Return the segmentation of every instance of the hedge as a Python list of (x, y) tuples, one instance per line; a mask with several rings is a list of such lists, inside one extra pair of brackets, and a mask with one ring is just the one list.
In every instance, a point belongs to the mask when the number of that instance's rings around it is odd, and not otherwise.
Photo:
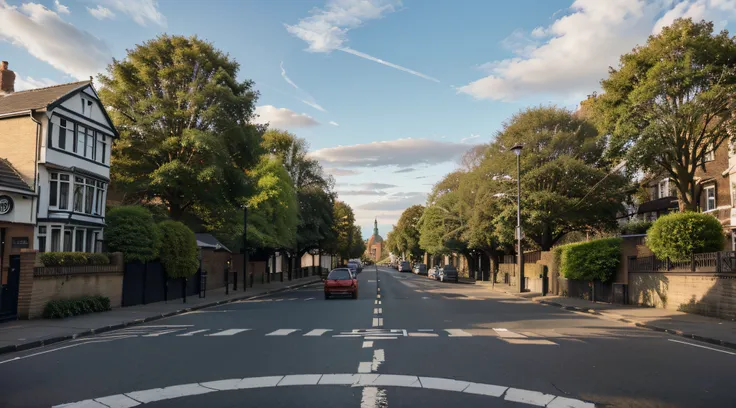
[(199, 264), (197, 257), (198, 251), (195, 235), (187, 226), (180, 222), (168, 220), (158, 224), (158, 229), (161, 235), (159, 252), (160, 260), (169, 278), (179, 278), (192, 276), (197, 272)]
[(146, 262), (156, 259), (158, 255), (157, 250), (159, 246), (160, 235), (150, 211), (140, 206), (119, 206), (109, 210), (106, 215), (105, 240), (111, 252), (122, 252), (125, 262)]
[(620, 231), (622, 235), (646, 234), (650, 227), (652, 226), (652, 222), (648, 221), (631, 221), (621, 226)]
[(610, 281), (614, 277), (620, 263), (621, 253), (621, 245), (622, 239), (618, 238), (607, 238), (590, 241), (565, 245), (555, 248), (555, 257), (558, 262), (560, 274), (568, 279), (590, 281), (598, 280), (604, 283)]
[(647, 245), (656, 256), (661, 259), (668, 258), (675, 261), (688, 260), (693, 253), (714, 252), (723, 250), (724, 242), (723, 226), (713, 215), (691, 212), (668, 214), (657, 219), (648, 233), (647, 240)]
[(48, 302), (45, 306), (43, 313), (44, 318), (64, 318), (79, 315), (110, 310), (110, 298), (102, 296), (84, 296), (82, 297), (64, 300), (53, 300)]
[(100, 253), (65, 252), (47, 252), (41, 254), (41, 261), (46, 267), (63, 266), (75, 266), (98, 265), (106, 265), (110, 264), (110, 259), (106, 254)]

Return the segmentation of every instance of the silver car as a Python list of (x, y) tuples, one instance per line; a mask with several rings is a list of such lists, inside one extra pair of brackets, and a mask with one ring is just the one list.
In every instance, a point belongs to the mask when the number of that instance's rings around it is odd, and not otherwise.
[(459, 277), (457, 269), (451, 265), (446, 265), (439, 269), (437, 279), (442, 282), (446, 281), (450, 281), (458, 283)]

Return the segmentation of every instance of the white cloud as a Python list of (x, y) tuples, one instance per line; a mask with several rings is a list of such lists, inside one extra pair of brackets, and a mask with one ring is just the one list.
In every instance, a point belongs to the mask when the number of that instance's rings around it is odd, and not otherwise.
[(39, 4), (33, 3), (25, 3), (18, 7), (8, 5), (4, 0), (0, 0), (0, 38), (25, 49), (33, 56), (78, 79), (86, 79), (104, 70), (106, 66), (111, 60), (111, 52), (104, 42), (88, 32), (79, 29), (64, 20), (55, 12)]
[(324, 168), (325, 173), (329, 175), (336, 176), (351, 176), (360, 174), (360, 172), (356, 171), (357, 170), (338, 168)]
[(16, 72), (15, 91), (22, 91), (24, 90), (40, 88), (52, 86), (57, 84), (56, 82), (50, 79), (46, 78), (35, 79), (29, 76), (23, 77)]
[(97, 0), (107, 6), (115, 10), (128, 16), (141, 26), (145, 26), (149, 23), (153, 23), (160, 26), (167, 26), (167, 19), (158, 9), (158, 3), (154, 0)]
[(325, 108), (318, 104), (314, 101), (301, 100), (301, 102), (322, 112), (327, 112)]
[(320, 111), (325, 112), (327, 111), (315, 101), (316, 100), (307, 92), (302, 89), (293, 81), (289, 78), (284, 67), (283, 60), (280, 64), (281, 74), (282, 77), (287, 83), (307, 96), (307, 99), (300, 99), (303, 103)]
[(402, 3), (398, 0), (330, 0), (323, 9), (315, 8), (311, 11), (311, 16), (302, 19), (295, 25), (286, 25), (287, 32), (305, 41), (308, 45), (307, 51), (318, 53), (327, 53), (338, 50), (400, 70), (422, 78), (437, 82), (438, 80), (424, 74), (372, 56), (353, 49), (347, 46), (347, 33), (352, 29), (359, 27), (369, 20), (379, 19), (387, 14), (394, 12)]
[(283, 60), (280, 64), (281, 74), (282, 78), (289, 84), (296, 89), (300, 89), (287, 75), (285, 69), (283, 65)]
[(423, 163), (430, 163), (434, 164), (451, 161), (461, 156), (470, 146), (466, 144), (439, 141), (427, 139), (413, 139), (409, 138), (390, 141), (383, 141), (347, 146), (342, 146), (319, 149), (309, 154), (322, 162), (335, 166), (350, 167), (362, 167), (387, 166), (408, 167)]
[(94, 17), (99, 20), (102, 20), (107, 18), (111, 19), (115, 17), (115, 14), (109, 9), (101, 5), (97, 5), (94, 9), (87, 7), (87, 11)]
[(339, 196), (350, 195), (375, 196), (382, 196), (387, 194), (386, 192), (374, 190), (344, 190), (342, 191), (338, 190), (337, 192)]
[(394, 173), (406, 173), (415, 171), (417, 169), (410, 167), (406, 168), (399, 169), (393, 172)]
[(480, 137), (480, 135), (476, 134), (471, 134), (470, 136), (463, 138), (459, 141), (462, 143), (465, 143), (472, 140), (476, 139)]
[[(719, 21), (736, 16), (736, 6), (733, 0), (678, 0), (673, 8), (671, 0), (625, 0), (617, 1), (577, 0), (572, 4), (570, 13), (560, 17), (547, 27), (536, 27), (530, 34), (530, 43), (515, 50), (518, 56), (481, 65), (491, 74), (459, 88), (458, 92), (465, 93), (479, 99), (511, 101), (533, 94), (551, 95), (577, 101), (599, 88), (599, 81), (606, 76), (608, 67), (618, 65), (619, 56), (630, 51), (638, 44), (643, 44), (649, 35), (680, 16), (688, 16), (710, 20)], [(548, 38), (544, 43), (534, 45), (541, 37)]]
[(370, 183), (365, 183), (359, 184), (362, 186), (367, 189), (384, 189), (398, 187), (397, 185), (393, 184), (384, 183), (368, 182)]
[(340, 125), (337, 122), (333, 121), (331, 121), (327, 122), (331, 125), (338, 127)]
[(54, 5), (55, 3), (55, 8), (58, 14), (70, 14), (70, 10), (69, 10), (68, 6), (64, 5), (59, 2), (59, 0), (55, 0)]
[(271, 105), (257, 106), (255, 112), (257, 116), (256, 123), (269, 123), (271, 127), (280, 128), (285, 128), (308, 127), (319, 125), (319, 122), (310, 116), (303, 113), (299, 114), (291, 110), (284, 108), (277, 108)]
[(407, 193), (395, 194), (385, 199), (359, 205), (357, 209), (361, 210), (380, 211), (380, 210), (387, 211), (403, 210), (413, 205), (421, 204), (425, 204), (426, 202), (427, 193), (421, 192), (409, 192)]

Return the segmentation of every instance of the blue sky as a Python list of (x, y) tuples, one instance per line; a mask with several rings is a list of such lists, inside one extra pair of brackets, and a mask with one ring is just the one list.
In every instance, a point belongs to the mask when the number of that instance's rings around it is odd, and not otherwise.
[(0, 0), (0, 59), (7, 60), (18, 75), (17, 88), (22, 89), (83, 79), (102, 71), (111, 58), (124, 58), (126, 49), (162, 33), (193, 35), (209, 40), (241, 63), (240, 79), (253, 79), (262, 95), (258, 103), (260, 118), (308, 140), (316, 156), (336, 179), (339, 197), (353, 206), (366, 238), (370, 235), (375, 216), (383, 237), (406, 206), (423, 203), (433, 183), (458, 166), (462, 153), (476, 144), (490, 141), (506, 119), (525, 106), (552, 103), (574, 109), (578, 101), (598, 88), (598, 82), (621, 55), (678, 16), (712, 19), (719, 28), (732, 28), (736, 15), (736, 0), (517, 0), (513, 1), (339, 0), (186, 1), (174, 0), (48, 0), (26, 1)]

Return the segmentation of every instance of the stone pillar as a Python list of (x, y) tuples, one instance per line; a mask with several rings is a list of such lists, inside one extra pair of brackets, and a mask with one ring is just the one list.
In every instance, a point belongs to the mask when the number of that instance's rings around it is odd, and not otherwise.
[(33, 283), (34, 280), (33, 275), (38, 250), (23, 249), (21, 250), (18, 302), (18, 319), (29, 319), (32, 301)]

